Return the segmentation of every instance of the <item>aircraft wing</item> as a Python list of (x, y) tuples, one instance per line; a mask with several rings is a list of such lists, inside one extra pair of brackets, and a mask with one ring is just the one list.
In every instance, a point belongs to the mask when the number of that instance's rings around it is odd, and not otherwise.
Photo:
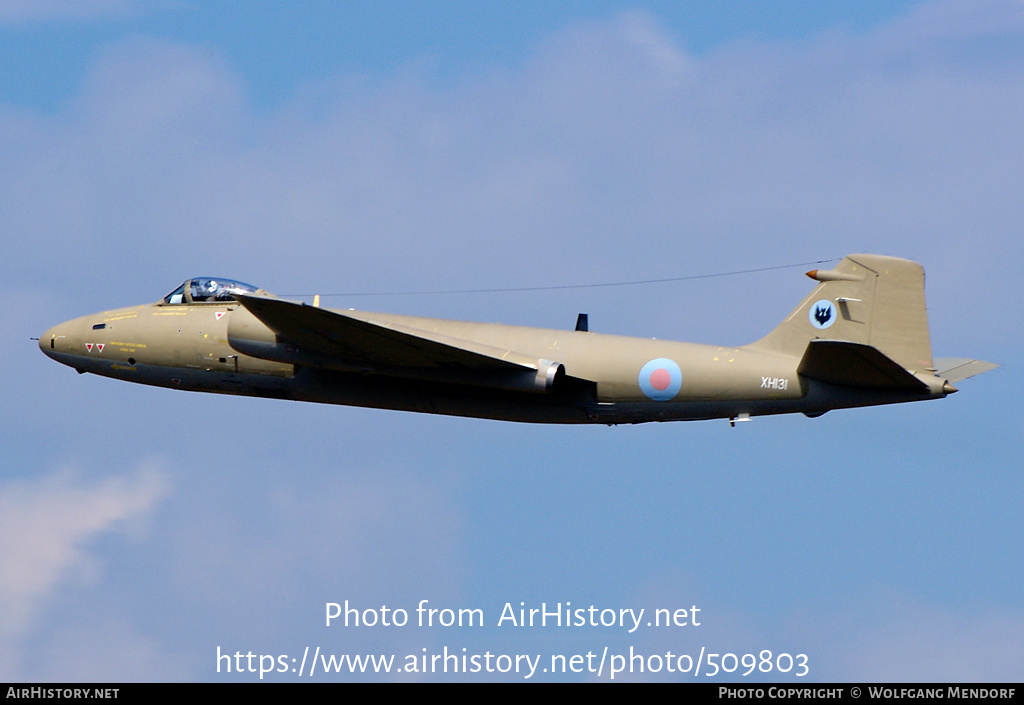
[[(497, 380), (498, 386), (544, 391), (552, 385), (556, 374), (564, 375), (564, 369), (559, 364), (520, 353), (413, 327), (387, 322), (380, 323), (363, 320), (334, 311), (278, 299), (237, 294), (236, 299), (281, 339), (308, 353), (314, 353), (322, 359), (336, 360), (341, 368), (360, 368), (392, 375), (414, 369), (419, 376), (432, 371), (443, 373), (469, 373), (484, 382)], [(464, 380), (473, 384), (473, 377)]]

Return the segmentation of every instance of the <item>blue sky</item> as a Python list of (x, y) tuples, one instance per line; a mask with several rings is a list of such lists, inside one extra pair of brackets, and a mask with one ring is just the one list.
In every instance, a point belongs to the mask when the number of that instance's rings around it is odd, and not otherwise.
[(303, 2), (286, 5), (265, 1), (246, 3), (133, 2), (129, 0), (102, 0), (78, 3), (10, 1), (0, 13), (8, 29), (2, 50), (4, 91), (18, 101), (52, 107), (68, 96), (99, 48), (135, 33), (212, 49), (243, 76), (248, 98), (257, 106), (276, 105), (292, 96), (297, 87), (355, 73), (383, 79), (408, 63), (427, 63), (435, 78), (452, 78), (497, 65), (513, 67), (527, 60), (538, 44), (575, 23), (611, 18), (625, 11), (641, 11), (659, 18), (663, 31), (692, 52), (702, 53), (735, 39), (801, 39), (827, 30), (862, 31), (913, 6), (913, 2), (868, 2), (840, 10), (815, 2), (735, 2), (712, 5), (652, 1), (633, 3), (568, 1), (555, 8), (534, 0), (513, 3), (462, 1), (452, 3), (384, 1), (335, 3)]
[[(251, 680), (259, 676), (217, 673), (216, 651), (296, 656), (307, 646), (332, 653), (422, 654), (423, 650), (571, 655), (588, 651), (806, 653), (812, 680), (1019, 680), (1024, 653), (1018, 402), (1021, 332), (1012, 308), (1022, 217), (1024, 9), (1018, 2), (863, 3), (837, 9), (802, 2), (686, 6), (669, 3), (383, 3), (232, 3), (0, 2), (0, 203), (4, 236), (2, 318), (13, 363), (0, 379), (5, 403), (0, 431), (0, 678), (7, 680)], [(1003, 365), (940, 402), (792, 417), (629, 427), (558, 428), (172, 392), (78, 375), (45, 359), (28, 338), (67, 318), (157, 299), (195, 274), (235, 277), (289, 295), (545, 286), (688, 276), (834, 259), (859, 250), (908, 257), (925, 265), (933, 352), (992, 360)], [(460, 296), (334, 296), (329, 305), (569, 328), (580, 310), (603, 332), (739, 345), (764, 335), (808, 292), (810, 282), (796, 268), (662, 285)], [(702, 625), (677, 629), (511, 628), (495, 624), (505, 602), (619, 609), (701, 607)], [(481, 608), (488, 620), (482, 629), (324, 627), (326, 601), (414, 610), (423, 598), (436, 607)], [(471, 679), (519, 680), (522, 675), (476, 674)], [(445, 679), (402, 673), (375, 680)]]

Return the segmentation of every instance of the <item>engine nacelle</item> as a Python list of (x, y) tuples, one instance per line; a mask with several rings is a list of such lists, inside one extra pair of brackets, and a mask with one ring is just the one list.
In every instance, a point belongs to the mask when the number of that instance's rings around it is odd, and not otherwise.
[(538, 391), (551, 392), (558, 384), (558, 387), (565, 376), (565, 369), (563, 364), (542, 359), (538, 361), (537, 371), (535, 377), (535, 385)]

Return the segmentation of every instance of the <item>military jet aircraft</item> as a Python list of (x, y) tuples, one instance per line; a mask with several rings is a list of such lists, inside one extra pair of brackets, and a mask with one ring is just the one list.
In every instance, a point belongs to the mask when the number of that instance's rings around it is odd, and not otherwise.
[(800, 412), (812, 418), (834, 409), (942, 398), (957, 390), (952, 384), (997, 366), (972, 359), (933, 360), (925, 308), (923, 268), (915, 262), (886, 256), (850, 254), (834, 269), (807, 272), (818, 284), (774, 330), (756, 342), (735, 348), (590, 333), (582, 313), (574, 330), (554, 330), (331, 309), (282, 299), (242, 282), (205, 277), (190, 279), (156, 303), (96, 313), (61, 324), (47, 331), (38, 343), (46, 355), (77, 370), (134, 382), (184, 390), (255, 396), (526, 422), (611, 424), (722, 418), (734, 423), (758, 415)]

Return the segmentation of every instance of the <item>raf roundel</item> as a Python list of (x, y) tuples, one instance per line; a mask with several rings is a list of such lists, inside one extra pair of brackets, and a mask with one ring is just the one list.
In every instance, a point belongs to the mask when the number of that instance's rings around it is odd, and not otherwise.
[(638, 377), (638, 381), (640, 388), (647, 397), (656, 401), (664, 401), (672, 399), (681, 390), (682, 378), (680, 367), (673, 361), (666, 358), (659, 358), (650, 361), (643, 366)]
[(808, 316), (810, 322), (816, 329), (827, 329), (836, 321), (836, 307), (832, 302), (826, 299), (823, 299), (816, 302), (811, 306)]

